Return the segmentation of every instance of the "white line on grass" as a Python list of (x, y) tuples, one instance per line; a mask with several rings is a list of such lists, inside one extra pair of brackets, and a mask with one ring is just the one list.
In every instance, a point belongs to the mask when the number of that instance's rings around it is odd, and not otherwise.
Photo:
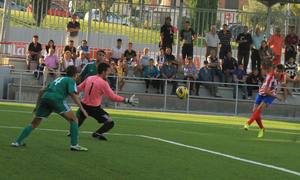
[[(184, 144), (160, 138), (144, 135), (133, 134), (113, 133), (108, 133), (109, 135), (120, 136), (125, 136), (138, 137), (166, 143), (178, 146), (196, 150), (223, 157), (247, 163), (272, 169), (291, 174), (298, 176), (300, 176), (300, 172), (295, 171), (280, 167), (274, 165), (261, 163), (256, 161), (246, 159), (235, 156), (230, 155), (219, 152), (206, 149), (194, 146)], [(58, 132), (68, 132), (68, 130), (52, 129), (38, 128), (37, 130), (45, 131)], [(5, 129), (22, 129), (22, 127), (12, 126), (0, 126), (0, 128)], [(80, 133), (90, 134), (93, 132), (87, 131), (81, 131)]]
[[(168, 123), (177, 124), (196, 125), (204, 125), (202, 124), (213, 126), (218, 126), (219, 128), (228, 129), (237, 129), (234, 127), (228, 127), (231, 126), (240, 126), (237, 124), (224, 124), (212, 122), (206, 122), (188, 121), (181, 121), (171, 120), (149, 119), (142, 119), (138, 117), (134, 117), (126, 118), (123, 117), (123, 119), (128, 119), (138, 121), (149, 122)], [(10, 110), (1, 109), (0, 112), (8, 112), (15, 113), (30, 114), (34, 114), (30, 111), (26, 111)], [(292, 132), (282, 131), (278, 130), (274, 130), (268, 129), (268, 132), (270, 132), (284, 134), (298, 135), (300, 133)], [(59, 116), (58, 114), (54, 113), (52, 114), (55, 115)], [(254, 129), (250, 129), (251, 132)]]

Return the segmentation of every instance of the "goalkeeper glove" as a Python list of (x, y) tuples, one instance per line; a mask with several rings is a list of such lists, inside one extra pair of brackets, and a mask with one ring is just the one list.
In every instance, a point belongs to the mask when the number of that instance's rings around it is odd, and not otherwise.
[(139, 102), (138, 98), (135, 98), (135, 94), (134, 94), (129, 98), (125, 98), (124, 102), (125, 104), (129, 104), (133, 106), (139, 103)]

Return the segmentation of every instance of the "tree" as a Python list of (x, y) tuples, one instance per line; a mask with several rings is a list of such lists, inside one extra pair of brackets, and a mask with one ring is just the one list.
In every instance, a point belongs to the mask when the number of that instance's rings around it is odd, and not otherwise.
[(47, 12), (50, 7), (51, 1), (53, 0), (33, 0), (31, 1), (32, 9), (32, 14), (37, 26), (41, 26), (41, 25), (43, 21), (43, 20), (47, 14)]
[(189, 0), (187, 3), (189, 4), (192, 9), (193, 7), (191, 19), (192, 19), (194, 29), (198, 32), (197, 33), (201, 34), (206, 31), (209, 30), (211, 25), (216, 24), (217, 15), (218, 1), (219, 0)]

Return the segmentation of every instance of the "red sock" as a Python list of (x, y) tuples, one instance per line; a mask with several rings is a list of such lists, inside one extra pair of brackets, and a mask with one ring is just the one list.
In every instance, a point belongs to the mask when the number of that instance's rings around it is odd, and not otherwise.
[(247, 122), (248, 125), (250, 125), (255, 121), (253, 120), (262, 119), (260, 117), (261, 109), (256, 109), (253, 113), (251, 117)]
[(261, 117), (260, 116), (257, 120), (256, 118), (256, 121), (260, 129), (264, 129), (264, 128)]

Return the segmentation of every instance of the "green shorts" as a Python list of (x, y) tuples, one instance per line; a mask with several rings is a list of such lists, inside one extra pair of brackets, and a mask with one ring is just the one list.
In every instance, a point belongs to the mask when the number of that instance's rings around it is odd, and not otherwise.
[(36, 117), (45, 118), (46, 118), (53, 112), (60, 114), (62, 114), (71, 110), (69, 106), (67, 105), (66, 101), (62, 100), (55, 99), (43, 98), (42, 98), (39, 105), (38, 106), (35, 112)]

